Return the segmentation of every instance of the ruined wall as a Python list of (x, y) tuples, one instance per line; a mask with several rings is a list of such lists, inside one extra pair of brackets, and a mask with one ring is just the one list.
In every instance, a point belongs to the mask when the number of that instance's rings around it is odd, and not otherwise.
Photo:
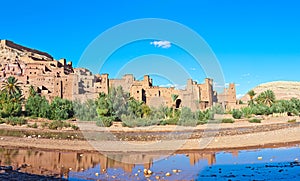
[(226, 109), (231, 109), (236, 108), (237, 104), (236, 93), (235, 84), (231, 83), (230, 83), (228, 87), (229, 88), (225, 88), (223, 93), (221, 93), (217, 95), (218, 103), (224, 107)]
[(109, 82), (109, 87), (113, 87), (117, 88), (117, 87), (121, 86), (125, 92), (130, 92), (130, 89), (135, 80), (135, 79), (132, 74), (127, 74), (123, 76), (122, 79), (110, 79)]

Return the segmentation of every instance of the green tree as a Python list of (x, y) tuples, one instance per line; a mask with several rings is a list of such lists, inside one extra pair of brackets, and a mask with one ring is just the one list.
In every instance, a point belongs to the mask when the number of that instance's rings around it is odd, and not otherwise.
[(73, 105), (71, 101), (57, 97), (56, 96), (50, 105), (51, 115), (50, 114), (50, 119), (55, 120), (63, 120), (68, 119), (73, 117), (74, 115)]
[(120, 86), (116, 87), (118, 88), (113, 88), (109, 91), (107, 102), (108, 100), (108, 106), (110, 114), (118, 118), (119, 119), (121, 118), (122, 114), (126, 114), (127, 110), (128, 102), (130, 97), (129, 94), (124, 92), (122, 87)]
[(184, 126), (196, 126), (198, 121), (197, 120), (195, 117), (195, 115), (191, 110), (190, 108), (184, 107), (181, 109), (181, 113), (178, 124)]
[(250, 102), (249, 100), (248, 105), (253, 105), (254, 103), (254, 96), (257, 94), (253, 91), (255, 90), (251, 90), (247, 93), (250, 99)]
[(9, 95), (13, 97), (13, 96), (17, 94), (21, 94), (21, 90), (20, 85), (22, 83), (18, 82), (18, 81), (15, 77), (11, 76), (7, 78), (7, 80), (2, 83), (2, 88), (1, 90), (6, 92)]
[(99, 118), (100, 117), (110, 116), (111, 115), (111, 111), (109, 107), (108, 98), (108, 96), (104, 93), (100, 93), (96, 103), (97, 104), (97, 108), (96, 110), (98, 114)]
[(141, 101), (138, 101), (133, 98), (130, 98), (128, 102), (128, 113), (130, 117), (135, 118), (141, 118), (143, 113), (142, 105), (145, 104)]
[(73, 103), (74, 113), (76, 118), (82, 121), (97, 121), (98, 119), (97, 109), (97, 105), (96, 100), (89, 99), (84, 102), (83, 103), (79, 101), (74, 101)]
[(175, 116), (176, 102), (176, 101), (179, 96), (180, 95), (175, 94), (171, 94), (172, 104), (173, 102), (172, 106), (173, 104), (173, 118)]
[[(29, 96), (26, 102), (25, 107), (26, 113), (28, 116), (32, 116), (44, 118), (50, 118), (51, 114), (50, 107), (49, 103), (43, 95), (43, 97), (37, 94), (33, 94)], [(32, 96), (33, 95), (35, 96)]]
[(256, 98), (256, 102), (259, 104), (263, 104), (269, 107), (273, 106), (272, 105), (275, 101), (276, 100), (274, 92), (272, 90), (268, 90), (263, 92)]

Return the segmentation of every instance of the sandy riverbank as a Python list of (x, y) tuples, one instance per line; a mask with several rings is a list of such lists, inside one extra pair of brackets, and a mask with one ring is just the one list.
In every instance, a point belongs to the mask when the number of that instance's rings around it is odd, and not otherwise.
[[(254, 147), (260, 147), (276, 145), (285, 145), (289, 143), (300, 143), (300, 134), (299, 117), (296, 123), (288, 123), (286, 122), (292, 118), (284, 117), (279, 118), (272, 118), (265, 120), (261, 123), (250, 124), (246, 121), (238, 121), (232, 124), (204, 125), (198, 126), (194, 129), (188, 127), (166, 126), (158, 126), (136, 129), (119, 127), (117, 126), (109, 128), (99, 128), (95, 127), (90, 124), (86, 124), (85, 132), (94, 131), (95, 136), (103, 135), (103, 132), (115, 133), (119, 133), (119, 135), (130, 133), (136, 133), (136, 136), (140, 136), (144, 133), (151, 132), (164, 133), (169, 132), (176, 135), (174, 132), (185, 132), (185, 130), (193, 130), (193, 135), (197, 135), (198, 132), (207, 132), (207, 130), (214, 130), (213, 134), (210, 132), (204, 137), (198, 137), (194, 136), (188, 137), (185, 135), (181, 140), (179, 136), (175, 139), (160, 139), (155, 133), (156, 139), (143, 140), (137, 141), (131, 140), (127, 141), (115, 140), (103, 140), (103, 139), (91, 141), (71, 139), (52, 139), (5, 136), (0, 136), (0, 146), (5, 147), (28, 148), (34, 148), (50, 150), (88, 151), (117, 152), (137, 152), (160, 151), (200, 150), (211, 150), (236, 149)], [(5, 125), (0, 125), (0, 129), (5, 130), (16, 130), (29, 129), (22, 127), (12, 127)], [(218, 131), (224, 132), (227, 134), (218, 134)], [(249, 130), (245, 132), (236, 130)], [(46, 132), (50, 130), (42, 130)], [(266, 129), (270, 127), (271, 129)]]

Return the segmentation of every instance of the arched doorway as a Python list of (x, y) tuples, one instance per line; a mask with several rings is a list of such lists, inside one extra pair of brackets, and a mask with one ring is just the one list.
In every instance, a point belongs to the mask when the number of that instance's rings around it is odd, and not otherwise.
[(176, 102), (176, 108), (180, 108), (181, 103), (181, 99), (177, 99)]

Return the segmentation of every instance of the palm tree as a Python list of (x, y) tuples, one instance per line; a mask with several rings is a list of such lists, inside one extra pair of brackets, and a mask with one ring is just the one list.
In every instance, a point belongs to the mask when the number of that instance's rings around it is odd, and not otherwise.
[(251, 100), (247, 103), (250, 105), (253, 105), (254, 103), (253, 99), (256, 94), (254, 91), (255, 90), (250, 90), (247, 94), (249, 95), (250, 99)]
[(3, 82), (1, 90), (5, 92), (9, 95), (13, 97), (16, 95), (21, 94), (21, 89), (20, 84), (22, 83), (18, 82), (18, 81), (15, 77), (11, 76), (10, 77), (9, 76), (5, 82)]
[(179, 96), (180, 95), (175, 94), (171, 94), (171, 98), (173, 103), (173, 118), (175, 114), (176, 102), (176, 101)]
[(268, 90), (264, 92), (263, 92), (257, 97), (256, 101), (259, 103), (264, 104), (270, 107), (275, 101), (276, 97), (275, 99), (275, 95), (273, 91), (272, 90)]
[(251, 90), (247, 93), (249, 96), (251, 101), (252, 99), (253, 101), (253, 99), (256, 94), (254, 91), (255, 90)]

